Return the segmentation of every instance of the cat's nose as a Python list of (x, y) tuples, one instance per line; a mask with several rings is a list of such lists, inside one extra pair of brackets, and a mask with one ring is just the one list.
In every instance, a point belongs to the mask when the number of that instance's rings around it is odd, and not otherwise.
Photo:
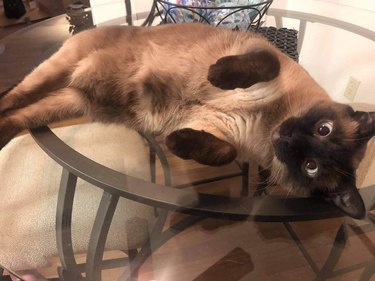
[(288, 130), (283, 130), (281, 127), (280, 129), (276, 129), (272, 134), (272, 141), (274, 145), (274, 146), (281, 145), (287, 147), (289, 147), (292, 143), (294, 139), (294, 135), (292, 131)]
[(279, 141), (278, 142), (283, 145), (287, 147), (291, 147), (293, 143), (294, 139), (294, 137), (293, 133), (283, 134), (280, 133)]
[(286, 127), (282, 127), (281, 126), (280, 131), (279, 133), (281, 138), (292, 138), (293, 136), (293, 130), (290, 128)]

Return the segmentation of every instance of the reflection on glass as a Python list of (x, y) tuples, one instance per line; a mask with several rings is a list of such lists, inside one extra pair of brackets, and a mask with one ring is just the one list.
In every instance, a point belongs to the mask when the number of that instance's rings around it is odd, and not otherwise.
[(79, 32), (94, 26), (92, 17), (92, 13), (91, 8), (85, 6), (81, 4), (73, 4), (69, 6), (68, 6), (66, 10), (67, 20), (68, 20), (70, 24), (69, 31), (70, 33), (75, 34)]

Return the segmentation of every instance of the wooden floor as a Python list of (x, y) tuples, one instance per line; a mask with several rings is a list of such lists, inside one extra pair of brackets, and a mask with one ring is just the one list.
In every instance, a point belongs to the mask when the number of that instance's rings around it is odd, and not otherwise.
[[(272, 223), (237, 222), (215, 219), (205, 219), (182, 232), (164, 245), (145, 263), (140, 272), (140, 280), (155, 280), (170, 281), (179, 280), (220, 281), (259, 280), (263, 281), (290, 280), (314, 280), (318, 271), (322, 269), (329, 256), (334, 241), (344, 219), (330, 219), (306, 222), (297, 222), (288, 224)], [(375, 231), (370, 233), (350, 237), (347, 242), (334, 270), (343, 269), (353, 265), (369, 261), (374, 263), (375, 253)], [(167, 152), (169, 162), (173, 168), (173, 181), (174, 185), (194, 180), (233, 172), (237, 170), (237, 166), (233, 164), (219, 168), (208, 167), (189, 161), (180, 160)], [(208, 184), (198, 188), (200, 192), (206, 192), (225, 195), (240, 196), (241, 188), (241, 177)], [(360, 268), (341, 275), (328, 280), (345, 281), (359, 280), (364, 268)], [(250, 176), (250, 193), (258, 182), (255, 166), (252, 166)], [(291, 236), (290, 229), (298, 238), (312, 260), (308, 262), (298, 244)], [(180, 214), (170, 213), (167, 225), (172, 225), (185, 216)], [(374, 276), (367, 280), (375, 280)]]
[[(343, 219), (333, 219), (285, 224), (277, 223), (236, 222), (216, 219), (205, 219), (180, 233), (166, 243), (152, 255), (140, 269), (139, 280), (144, 281), (156, 280), (161, 281), (245, 281), (249, 280), (270, 281), (286, 281), (315, 280), (316, 274), (324, 265), (330, 254), (331, 249)], [(352, 271), (327, 279), (337, 281), (375, 280), (375, 276), (370, 274), (369, 278), (361, 280), (361, 275), (365, 276), (366, 268), (375, 268), (374, 260), (375, 254), (375, 232), (369, 232), (365, 234), (350, 236), (341, 254), (337, 259), (337, 265), (333, 268), (338, 273), (345, 272), (345, 268), (352, 267)], [(237, 165), (230, 165), (220, 168), (212, 168), (199, 165), (189, 161), (183, 161), (169, 154), (168, 158), (173, 168), (173, 184), (180, 184), (194, 180), (237, 171)], [(241, 189), (241, 178), (235, 178), (198, 187), (200, 191), (239, 196)], [(116, 269), (103, 271), (103, 280), (113, 281), (127, 268)], [(166, 228), (185, 217), (181, 214), (171, 213), (168, 217)], [(254, 187), (258, 181), (257, 177), (253, 171), (250, 176), (250, 188)], [(40, 270), (52, 277), (56, 276), (55, 267)], [(11, 31), (7, 29), (0, 29), (0, 39), (3, 35), (18, 29), (13, 26)], [(120, 252), (105, 253), (108, 258), (125, 255)], [(296, 242), (289, 233), (291, 227), (300, 240)], [(305, 258), (306, 250), (311, 258), (310, 262)], [(158, 179), (159, 183), (163, 176), (159, 173)], [(301, 251), (301, 245), (306, 249)]]

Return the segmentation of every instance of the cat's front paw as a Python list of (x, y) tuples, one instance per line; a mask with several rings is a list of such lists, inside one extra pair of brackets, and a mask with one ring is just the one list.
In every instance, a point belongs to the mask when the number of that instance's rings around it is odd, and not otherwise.
[(192, 159), (202, 164), (213, 166), (218, 166), (230, 163), (236, 158), (237, 154), (236, 150), (233, 145), (207, 132), (195, 130), (190, 128), (186, 128), (172, 132), (166, 138), (166, 144), (169, 150), (176, 155), (184, 159)]

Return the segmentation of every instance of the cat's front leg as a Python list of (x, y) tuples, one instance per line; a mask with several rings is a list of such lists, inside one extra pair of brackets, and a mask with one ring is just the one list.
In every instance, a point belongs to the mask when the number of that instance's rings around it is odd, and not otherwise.
[(234, 146), (225, 140), (219, 138), (213, 134), (204, 130), (197, 130), (190, 128), (185, 128), (174, 131), (166, 137), (166, 144), (169, 150), (176, 155), (184, 159), (192, 159), (202, 164), (213, 166), (220, 166), (231, 162), (236, 159), (237, 152)]

